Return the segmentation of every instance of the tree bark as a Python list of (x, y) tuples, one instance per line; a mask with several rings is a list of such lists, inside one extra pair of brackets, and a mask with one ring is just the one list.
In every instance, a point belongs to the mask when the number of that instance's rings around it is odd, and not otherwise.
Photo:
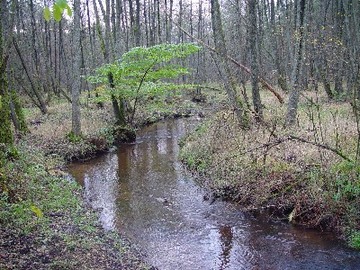
[(10, 96), (8, 92), (7, 86), (6, 75), (6, 68), (8, 63), (9, 55), (8, 49), (6, 45), (8, 38), (6, 34), (6, 18), (8, 18), (7, 1), (5, 0), (1, 0), (0, 5), (0, 17), (1, 15), (0, 24), (0, 99), (0, 144), (12, 145), (13, 141), (13, 136), (11, 127), (10, 116)]
[(300, 93), (300, 84), (299, 86), (300, 79), (300, 75), (302, 64), (303, 47), (304, 39), (304, 31), (305, 9), (305, 0), (297, 0), (294, 2), (300, 1), (299, 16), (299, 26), (298, 30), (299, 32), (299, 40), (297, 46), (295, 57), (295, 61), (293, 73), (292, 78), (292, 87), (289, 98), (286, 117), (286, 126), (290, 126), (294, 125), (296, 121), (298, 105)]
[(80, 98), (81, 76), (81, 50), (78, 48), (81, 48), (81, 24), (80, 3), (78, 0), (74, 0), (74, 39), (74, 43), (76, 50), (75, 58), (74, 75), (72, 86), (72, 131), (74, 135), (81, 136), (81, 123)]
[(263, 118), (263, 113), (260, 94), (259, 89), (259, 71), (258, 56), (258, 52), (257, 48), (258, 46), (257, 39), (258, 35), (257, 28), (257, 15), (256, 11), (257, 7), (257, 0), (249, 0), (248, 2), (250, 31), (249, 32), (249, 41), (251, 57), (251, 68), (252, 72), (251, 76), (252, 86), (252, 95), (253, 105), (255, 113), (255, 119), (260, 122)]

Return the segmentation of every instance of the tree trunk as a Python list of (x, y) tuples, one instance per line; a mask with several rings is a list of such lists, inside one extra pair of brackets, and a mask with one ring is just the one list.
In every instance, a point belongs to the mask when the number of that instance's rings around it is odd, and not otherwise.
[[(303, 47), (304, 39), (304, 30), (305, 8), (305, 0), (300, 0), (299, 17), (299, 29), (298, 27), (299, 35), (299, 40), (297, 46), (295, 57), (294, 71), (293, 69), (291, 90), (288, 103), (286, 119), (286, 125), (289, 126), (294, 125), (296, 121), (298, 105), (300, 93), (300, 84), (299, 86), (300, 78), (300, 74), (302, 66)], [(298, 0), (294, 1), (297, 2)]]
[[(124, 101), (120, 98), (119, 102), (116, 97), (113, 95), (111, 95), (114, 116), (118, 124), (122, 125), (126, 123), (125, 113), (125, 109), (123, 105)], [(97, 10), (95, 2), (94, 3), (94, 9), (96, 17), (96, 22), (98, 31), (98, 35), (100, 39), (102, 53), (103, 53), (105, 63), (110, 63), (109, 44), (109, 42), (105, 42), (101, 31), (100, 24), (100, 19)], [(109, 72), (108, 77), (108, 81), (110, 88), (114, 88), (115, 87), (113, 79), (113, 74)], [(110, 23), (105, 21), (105, 27), (106, 27), (105, 31), (106, 33), (110, 33), (111, 29), (110, 28)], [(110, 19), (109, 14), (107, 15), (104, 14), (104, 18), (105, 20), (109, 20)], [(109, 2), (109, 0), (106, 1)]]
[(249, 33), (249, 41), (251, 57), (251, 68), (252, 72), (251, 76), (252, 86), (252, 97), (255, 114), (255, 118), (257, 121), (261, 121), (263, 117), (263, 113), (259, 89), (259, 70), (258, 57), (258, 53), (257, 46), (258, 48), (257, 39), (258, 35), (257, 28), (257, 15), (256, 11), (257, 7), (257, 0), (249, 0), (248, 2), (250, 30)]
[(6, 22), (4, 26), (4, 24), (8, 15), (7, 10), (7, 0), (1, 0), (0, 7), (0, 17), (1, 15), (0, 24), (0, 144), (12, 145), (13, 141), (13, 136), (11, 127), (10, 116), (10, 96), (8, 92), (6, 78), (6, 70), (8, 59), (8, 54), (6, 46), (7, 36), (5, 33), (6, 29)]
[[(120, 105), (117, 99), (114, 95), (111, 95), (112, 103), (114, 114), (116, 120), (116, 124), (114, 125), (120, 126), (124, 126), (126, 125), (126, 121), (124, 104), (122, 99), (120, 99)], [(110, 88), (114, 89), (115, 87), (115, 86), (112, 73), (109, 73), (108, 75), (108, 79), (110, 87)]]
[(134, 31), (135, 39), (135, 46), (137, 46), (137, 47), (141, 45), (141, 37), (140, 20), (140, 13), (141, 9), (140, 0), (136, 0), (136, 14), (135, 27)]
[(75, 69), (74, 76), (72, 86), (72, 131), (74, 135), (80, 136), (81, 134), (80, 98), (81, 76), (81, 50), (78, 48), (81, 48), (81, 24), (80, 3), (78, 0), (74, 0), (74, 30), (73, 28), (74, 34), (74, 43), (76, 50), (75, 61), (74, 66), (75, 64), (74, 71)]
[(230, 103), (234, 110), (242, 128), (249, 128), (249, 123), (248, 116), (245, 112), (243, 102), (241, 98), (237, 98), (236, 93), (236, 86), (235, 81), (232, 75), (228, 64), (227, 53), (227, 49), (225, 40), (225, 36), (223, 30), (219, 1), (217, 0), (211, 0), (211, 12), (212, 26), (215, 45), (215, 50), (219, 53), (220, 57), (219, 64), (224, 73), (224, 81), (225, 89), (229, 99)]
[(33, 79), (30, 75), (24, 59), (22, 55), (19, 47), (15, 39), (13, 39), (13, 44), (18, 55), (22, 66), (27, 77), (30, 83), (33, 94), (35, 95), (38, 102), (39, 108), (43, 114), (46, 114), (47, 113), (47, 109), (46, 104), (38, 89), (33, 81)]

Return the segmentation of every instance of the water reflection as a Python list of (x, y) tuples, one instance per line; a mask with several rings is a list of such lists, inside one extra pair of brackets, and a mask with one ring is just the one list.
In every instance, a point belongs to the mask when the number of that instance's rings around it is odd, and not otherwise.
[(220, 270), (225, 269), (229, 266), (231, 253), (233, 242), (233, 237), (232, 228), (229, 226), (225, 225), (219, 227), (219, 232), (221, 244), (221, 247), (222, 251), (220, 255), (221, 264), (219, 268)]
[(105, 229), (110, 230), (115, 228), (116, 212), (116, 205), (118, 186), (116, 171), (116, 165), (118, 158), (118, 156), (114, 154), (103, 156), (102, 161), (100, 166), (90, 168), (85, 165), (85, 170), (81, 170), (77, 176), (78, 177), (82, 174), (85, 196), (93, 208), (100, 211), (100, 221)]
[(84, 185), (86, 196), (93, 207), (101, 210), (101, 222), (105, 228), (120, 230), (142, 247), (148, 257), (148, 262), (160, 269), (215, 269), (356, 269), (360, 263), (360, 254), (347, 249), (327, 235), (312, 231), (297, 229), (283, 223), (275, 223), (257, 218), (247, 217), (234, 205), (223, 202), (216, 202), (210, 205), (208, 201), (203, 200), (204, 191), (197, 186), (192, 179), (182, 168), (177, 159), (178, 147), (178, 138), (187, 131), (189, 122), (178, 120), (160, 123), (144, 129), (139, 133), (135, 144), (122, 145), (116, 153), (111, 153), (85, 163), (75, 164), (69, 169), (75, 178)]

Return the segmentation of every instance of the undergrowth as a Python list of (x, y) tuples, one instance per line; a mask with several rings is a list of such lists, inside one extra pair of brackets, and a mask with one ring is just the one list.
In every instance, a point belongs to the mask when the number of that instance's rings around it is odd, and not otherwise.
[(290, 129), (284, 128), (281, 115), (284, 115), (284, 108), (274, 106), (272, 101), (265, 100), (264, 118), (267, 125), (262, 125), (254, 122), (249, 130), (245, 131), (241, 129), (233, 112), (229, 110), (220, 110), (180, 142), (180, 157), (186, 165), (200, 176), (200, 180), (210, 187), (216, 197), (233, 200), (241, 204), (246, 210), (267, 211), (274, 217), (309, 227), (335, 231), (348, 239), (351, 246), (360, 248), (360, 182), (359, 178), (360, 166), (355, 160), (355, 149), (357, 137), (356, 128), (350, 107), (347, 103), (317, 104), (309, 103), (305, 100), (300, 108), (297, 126)]
[(79, 208), (81, 201), (76, 195), (80, 194), (79, 186), (75, 183), (55, 175), (51, 175), (51, 173), (56, 174), (56, 165), (58, 161), (52, 160), (48, 156), (47, 158), (37, 151), (27, 148), (23, 145), (19, 145), (19, 153), (16, 158), (8, 159), (2, 168), (3, 176), (1, 180), (1, 200), (0, 214), (2, 226), (8, 226), (17, 229), (26, 234), (36, 230), (39, 226), (45, 228), (49, 226), (49, 216), (66, 211), (72, 211)]
[(24, 142), (18, 145), (17, 155), (8, 155), (2, 159), (0, 169), (0, 248), (1, 252), (0, 269), (121, 269), (129, 267), (133, 269), (148, 269), (141, 259), (141, 255), (136, 251), (121, 237), (115, 233), (106, 233), (101, 227), (96, 213), (83, 203), (81, 187), (65, 176), (59, 167), (62, 161), (49, 156), (45, 156), (40, 150)]

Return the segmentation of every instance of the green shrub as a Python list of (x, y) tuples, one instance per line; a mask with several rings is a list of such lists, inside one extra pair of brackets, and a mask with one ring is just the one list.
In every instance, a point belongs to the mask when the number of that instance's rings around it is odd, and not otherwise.
[(356, 231), (352, 233), (350, 237), (350, 246), (357, 249), (360, 249), (360, 231)]
[(81, 136), (74, 134), (72, 131), (66, 135), (66, 138), (72, 143), (77, 143), (82, 141), (83, 140), (82, 136)]
[(354, 162), (344, 161), (337, 164), (332, 168), (331, 172), (331, 176), (334, 177), (335, 185), (335, 189), (334, 200), (338, 201), (343, 198), (349, 200), (353, 200), (359, 197), (360, 193), (360, 182), (358, 177), (360, 174), (360, 166)]

